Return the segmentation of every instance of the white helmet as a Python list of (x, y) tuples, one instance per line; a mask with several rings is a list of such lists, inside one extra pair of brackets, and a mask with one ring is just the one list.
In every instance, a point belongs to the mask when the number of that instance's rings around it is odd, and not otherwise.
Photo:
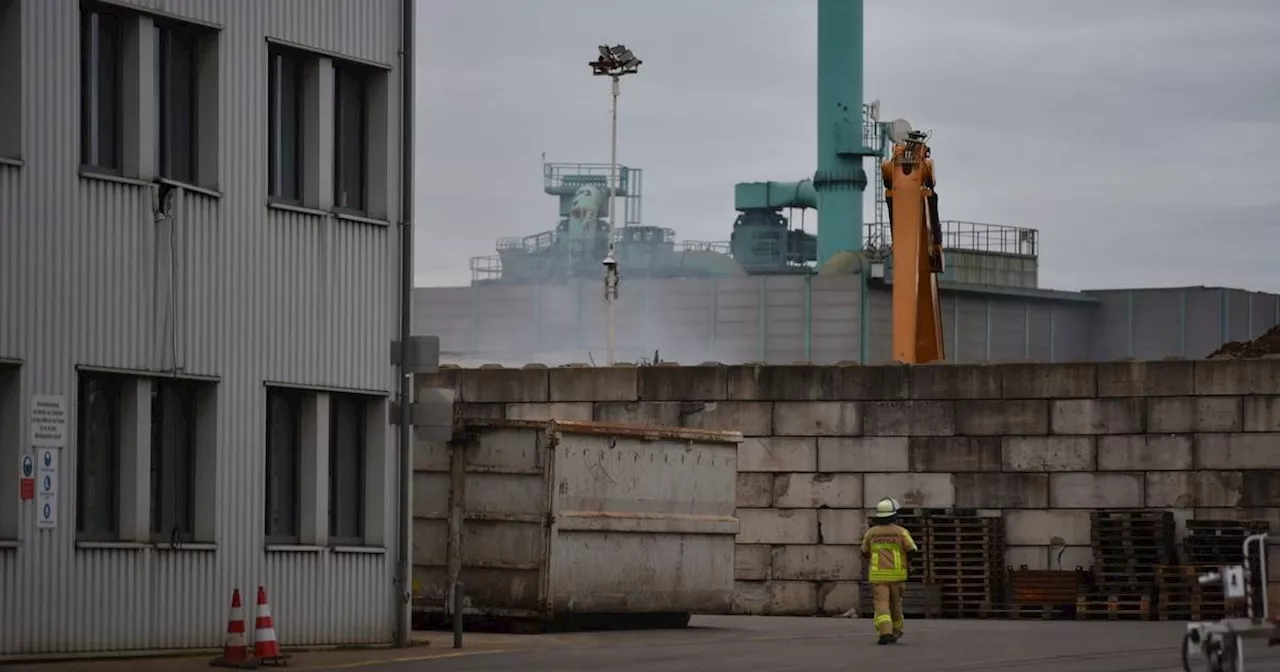
[(900, 508), (898, 502), (894, 499), (890, 497), (880, 499), (876, 506), (876, 511), (873, 517), (882, 519), (886, 518), (890, 518), (898, 514)]

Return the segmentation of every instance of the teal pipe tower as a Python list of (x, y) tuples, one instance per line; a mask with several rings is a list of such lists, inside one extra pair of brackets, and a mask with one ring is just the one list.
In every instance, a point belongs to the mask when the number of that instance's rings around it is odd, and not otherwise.
[(861, 252), (863, 229), (863, 195), (868, 181), (863, 166), (863, 157), (874, 154), (863, 142), (863, 30), (864, 0), (818, 0), (817, 104), (818, 166), (812, 182), (817, 194), (818, 229), (817, 234), (818, 264), (824, 264), (839, 252)]

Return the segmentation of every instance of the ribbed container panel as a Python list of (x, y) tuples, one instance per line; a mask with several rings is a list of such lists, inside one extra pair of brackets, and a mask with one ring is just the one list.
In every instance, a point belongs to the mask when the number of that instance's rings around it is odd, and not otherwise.
[[(282, 644), (370, 643), (390, 640), (394, 627), (394, 544), (383, 553), (267, 552), (263, 543), (265, 382), (391, 392), (396, 378), (387, 360), (388, 342), (396, 337), (396, 227), (266, 208), (266, 39), (389, 66), (398, 65), (400, 0), (115, 0), (170, 16), (190, 18), (220, 27), (220, 197), (180, 190), (166, 219), (155, 216), (153, 187), (79, 176), (78, 3), (68, 0), (23, 0), (23, 166), (0, 164), (0, 359), (20, 361), (20, 428), (0, 440), (0, 455), (9, 466), (12, 441), (24, 441), (31, 394), (65, 394), (72, 412), (60, 465), (59, 521), (56, 529), (37, 529), (34, 503), (20, 503), (16, 548), (0, 546), (0, 659), (7, 655), (222, 646), (232, 590), (239, 587), (251, 622), (257, 585), (266, 586)], [(150, 372), (173, 367), (218, 379), (216, 475), (215, 507), (216, 548), (81, 548), (75, 542), (75, 411), (77, 365)], [(398, 167), (399, 71), (392, 73), (391, 163)], [(383, 538), (395, 540), (394, 516), (388, 516)], [(386, 492), (396, 492), (394, 467), (387, 469)], [(398, 220), (398, 202), (393, 200), (389, 219)]]

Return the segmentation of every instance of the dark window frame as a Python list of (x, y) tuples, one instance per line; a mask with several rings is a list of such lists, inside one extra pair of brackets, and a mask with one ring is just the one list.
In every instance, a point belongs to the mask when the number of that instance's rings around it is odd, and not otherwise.
[[(301, 508), (303, 420), (308, 392), (297, 388), (277, 387), (267, 387), (265, 452), (264, 530), (267, 543), (287, 545), (299, 543), (301, 538)], [(273, 523), (273, 512), (278, 495), (272, 485), (273, 464), (276, 450), (289, 450), (292, 454), (292, 472), (289, 476), (293, 502), (291, 520), (284, 524), (292, 529), (282, 530)], [(280, 447), (274, 443), (276, 422), (280, 421), (276, 416), (277, 401), (282, 402), (287, 410), (291, 427), (290, 446)]]
[[(123, 68), (124, 41), (127, 33), (125, 23), (131, 13), (101, 3), (82, 2), (80, 8), (80, 146), (80, 163), (83, 169), (112, 174), (122, 174), (124, 165), (123, 136), (124, 121)], [(114, 43), (111, 55), (115, 63), (106, 65), (109, 71), (99, 65), (104, 49), (101, 40), (104, 30), (112, 33)], [(109, 107), (113, 119), (106, 131), (110, 136), (110, 152), (104, 152), (101, 134), (103, 130), (100, 115), (105, 107)], [(103, 94), (102, 75), (108, 71), (112, 78), (113, 90)], [(103, 20), (111, 21), (113, 25), (100, 30)], [(110, 96), (104, 106), (103, 95)], [(103, 157), (102, 153), (111, 153), (110, 157)]]
[[(199, 185), (200, 126), (199, 97), (201, 83), (200, 70), (201, 53), (208, 37), (207, 31), (192, 24), (168, 20), (157, 20), (157, 91), (159, 140), (158, 145), (158, 172), (164, 178), (192, 185)], [(183, 80), (182, 68), (185, 68), (188, 89), (185, 93), (187, 114), (181, 116), (175, 111), (176, 95), (182, 93), (179, 82)], [(186, 124), (186, 147), (175, 147), (175, 138), (181, 135), (176, 127), (178, 123)], [(185, 54), (174, 54), (184, 46), (187, 50)], [(183, 151), (187, 156), (178, 157)]]
[[(365, 520), (367, 491), (365, 482), (368, 445), (367, 428), (368, 399), (359, 394), (330, 394), (328, 500), (328, 530), (330, 545), (364, 545), (367, 534)], [(356, 486), (352, 496), (355, 502), (348, 502), (340, 494), (347, 494), (340, 488), (342, 476), (351, 476), (340, 459), (343, 449), (354, 450), (354, 477)], [(340, 429), (343, 412), (351, 412), (354, 429), (355, 447), (343, 447)], [(354, 530), (342, 530), (340, 511), (345, 507), (354, 507)]]
[[(269, 44), (268, 55), (268, 198), (275, 202), (302, 205), (304, 193), (304, 98), (306, 63), (310, 57), (302, 51)], [(283, 145), (286, 140), (293, 144), (293, 153), (289, 161)], [(293, 81), (292, 100), (284, 100), (289, 79)], [(283, 128), (289, 122), (285, 117), (292, 116), (292, 129)]]
[[(335, 211), (357, 214), (366, 214), (369, 208), (369, 130), (368, 126), (370, 95), (374, 74), (369, 67), (341, 61), (334, 61), (334, 138), (333, 199)], [(343, 142), (349, 132), (357, 137), (348, 141), (354, 148)], [(348, 184), (348, 177), (353, 178), (356, 184)], [(353, 98), (358, 103), (348, 103)], [(349, 162), (354, 162), (354, 167), (349, 166)]]
[[(151, 533), (155, 542), (188, 543), (195, 542), (196, 480), (198, 453), (197, 433), (203, 383), (197, 380), (171, 379), (153, 379), (151, 405)], [(171, 408), (181, 414), (181, 426), (175, 430), (168, 425), (172, 417), (167, 413)], [(184, 472), (185, 486), (171, 467), (171, 461)], [(169, 446), (167, 440), (171, 437), (185, 445)], [(171, 401), (177, 406), (169, 406), (166, 401)]]
[[(120, 539), (120, 516), (121, 506), (120, 467), (123, 455), (122, 429), (125, 395), (124, 385), (129, 377), (90, 371), (81, 371), (78, 382), (77, 425), (76, 496), (75, 519), (76, 539), (86, 541), (116, 541)], [(95, 424), (90, 421), (92, 411), (98, 410), (95, 401), (105, 404), (106, 428), (98, 428), (105, 433), (107, 456), (103, 457), (107, 467), (103, 481), (91, 476), (91, 469), (99, 462), (92, 458), (101, 444), (91, 442), (91, 431)], [(90, 526), (89, 509), (99, 510), (103, 503), (90, 497), (86, 489), (92, 485), (96, 488), (107, 487), (111, 492), (107, 495), (109, 514), (105, 519), (105, 526)], [(105, 396), (96, 400), (95, 393)]]

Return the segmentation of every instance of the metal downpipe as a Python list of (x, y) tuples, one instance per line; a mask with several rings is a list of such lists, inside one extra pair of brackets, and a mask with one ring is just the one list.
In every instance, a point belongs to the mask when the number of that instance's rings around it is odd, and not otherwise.
[(409, 422), (412, 386), (410, 373), (411, 299), (413, 284), (413, 182), (414, 142), (413, 128), (414, 98), (414, 21), (413, 0), (402, 0), (401, 41), (401, 95), (400, 248), (400, 287), (399, 328), (400, 358), (398, 396), (400, 409), (398, 431), (399, 478), (397, 528), (397, 563), (396, 646), (410, 647), (412, 638), (412, 446), (412, 428)]

